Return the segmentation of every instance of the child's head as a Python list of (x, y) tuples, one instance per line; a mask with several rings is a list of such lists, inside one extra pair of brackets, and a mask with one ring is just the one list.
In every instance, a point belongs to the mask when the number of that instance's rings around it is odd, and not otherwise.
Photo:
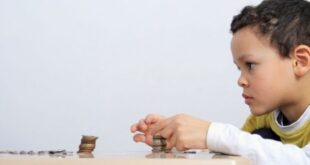
[(295, 109), (294, 113), (302, 113), (305, 107), (310, 104), (310, 90), (309, 86), (310, 82), (310, 3), (303, 0), (266, 0), (255, 7), (248, 6), (244, 8), (240, 14), (234, 17), (231, 26), (231, 30), (233, 34), (231, 45), (233, 57), (234, 61), (240, 70), (241, 74), (238, 80), (238, 84), (243, 88), (243, 95), (246, 103), (250, 106), (251, 112), (255, 115), (262, 115), (270, 112), (278, 108), (283, 110), (285, 116), (291, 121), (296, 119), (286, 114), (292, 114), (290, 110)]
[(239, 15), (235, 16), (231, 24), (231, 29), (232, 33), (236, 33), (243, 28), (249, 26), (257, 28), (257, 32), (258, 34), (269, 38), (271, 44), (276, 47), (281, 55), (285, 57), (289, 57), (289, 53), (298, 45), (304, 44), (305, 45), (310, 46), (310, 3), (305, 0), (264, 0), (262, 3), (255, 7), (250, 6), (246, 6)]

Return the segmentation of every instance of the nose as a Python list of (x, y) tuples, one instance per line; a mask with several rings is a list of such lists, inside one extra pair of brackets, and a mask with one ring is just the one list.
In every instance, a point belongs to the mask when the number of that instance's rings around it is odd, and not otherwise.
[(240, 87), (244, 87), (243, 88), (248, 86), (249, 85), (247, 80), (243, 74), (241, 72), (241, 74), (238, 80), (238, 84)]

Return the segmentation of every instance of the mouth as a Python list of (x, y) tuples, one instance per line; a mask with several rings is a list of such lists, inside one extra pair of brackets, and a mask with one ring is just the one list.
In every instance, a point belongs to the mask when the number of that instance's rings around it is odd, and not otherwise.
[(247, 104), (251, 104), (253, 101), (254, 97), (244, 94), (242, 94), (242, 95), (245, 100), (246, 105)]

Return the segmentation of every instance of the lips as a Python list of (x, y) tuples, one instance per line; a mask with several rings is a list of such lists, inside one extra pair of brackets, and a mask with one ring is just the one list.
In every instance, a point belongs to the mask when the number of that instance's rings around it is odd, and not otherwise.
[(254, 98), (250, 96), (245, 94), (242, 94), (242, 96), (246, 99), (252, 99)]
[(248, 96), (250, 95), (242, 94), (243, 98), (245, 99), (245, 103), (248, 104), (249, 104), (253, 101), (254, 97)]

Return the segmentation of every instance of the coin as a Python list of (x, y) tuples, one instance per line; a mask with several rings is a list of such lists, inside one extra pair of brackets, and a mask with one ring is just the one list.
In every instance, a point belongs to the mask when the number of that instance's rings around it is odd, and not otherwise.
[(164, 152), (169, 151), (166, 148), (166, 139), (163, 137), (159, 135), (155, 135), (154, 137), (153, 135), (152, 151), (153, 152)]
[(79, 149), (78, 153), (92, 153), (93, 149), (94, 150), (96, 142), (96, 139), (98, 139), (98, 137), (89, 135), (82, 135), (81, 144), (79, 145)]

